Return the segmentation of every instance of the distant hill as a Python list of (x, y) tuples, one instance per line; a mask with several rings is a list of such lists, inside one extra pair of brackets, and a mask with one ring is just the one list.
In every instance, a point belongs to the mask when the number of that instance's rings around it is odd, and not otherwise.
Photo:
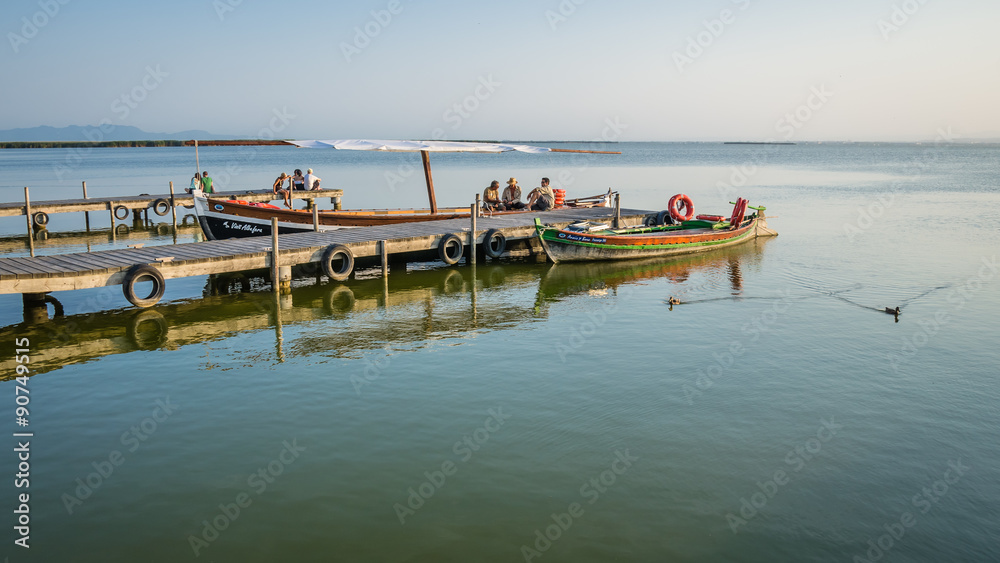
[(39, 126), (40, 127), (0, 130), (0, 142), (47, 142), (115, 141), (166, 140), (223, 140), (235, 138), (231, 136), (218, 135), (199, 130), (191, 130), (172, 133), (166, 133), (148, 132), (132, 126), (115, 125), (113, 130), (103, 132), (96, 126), (74, 126), (63, 127)]

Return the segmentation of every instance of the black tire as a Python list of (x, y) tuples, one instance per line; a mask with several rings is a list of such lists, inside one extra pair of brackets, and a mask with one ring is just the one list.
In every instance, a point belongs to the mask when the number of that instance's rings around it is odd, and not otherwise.
[[(447, 264), (452, 265), (458, 262), (463, 255), (464, 245), (461, 238), (453, 232), (442, 237), (438, 247), (440, 259)], [(454, 249), (452, 252), (449, 248)]]
[(493, 259), (499, 258), (506, 251), (506, 238), (503, 233), (496, 229), (491, 229), (485, 235), (483, 243), (484, 251), (487, 256)]
[(163, 216), (170, 212), (170, 204), (168, 200), (161, 198), (159, 198), (152, 203), (150, 207), (152, 208), (155, 214), (159, 216)]
[[(135, 306), (144, 308), (153, 306), (161, 299), (164, 293), (165, 285), (165, 279), (159, 270), (151, 265), (143, 264), (139, 264), (130, 268), (126, 273), (123, 283), (123, 292), (126, 299)], [(136, 295), (135, 290), (136, 284), (145, 280), (153, 281), (153, 289), (146, 298)]]
[[(152, 350), (160, 348), (166, 343), (168, 334), (168, 325), (162, 314), (154, 310), (148, 310), (137, 313), (129, 319), (129, 324), (126, 330), (127, 336), (139, 349), (146, 350)], [(145, 331), (140, 330), (140, 326), (151, 322), (156, 327), (156, 331), (148, 336)]]
[(657, 215), (656, 220), (656, 224), (661, 225), (671, 225), (675, 223), (674, 219), (669, 210), (663, 210)]
[[(343, 245), (331, 245), (325, 250), (321, 260), (321, 264), (324, 274), (332, 280), (337, 281), (347, 280), (354, 268), (354, 257), (352, 251), (347, 247)], [(338, 269), (334, 270), (334, 261), (338, 259), (338, 256), (342, 256), (342, 266)]]
[[(124, 220), (128, 218), (129, 214), (129, 210), (126, 206), (122, 205), (116, 205), (113, 210), (114, 217), (120, 220)], [(124, 212), (123, 216), (120, 212)]]
[(32, 218), (34, 225), (39, 226), (43, 226), (47, 225), (49, 221), (49, 217), (47, 213), (40, 211), (33, 213)]
[(657, 216), (649, 215), (644, 218), (643, 225), (647, 227), (652, 227), (658, 225)]

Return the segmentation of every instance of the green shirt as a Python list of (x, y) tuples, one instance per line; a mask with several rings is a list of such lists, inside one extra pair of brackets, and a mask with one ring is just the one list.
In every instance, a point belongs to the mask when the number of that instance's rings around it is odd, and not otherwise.
[(210, 194), (214, 193), (212, 183), (212, 179), (206, 176), (202, 178), (202, 188), (204, 192)]

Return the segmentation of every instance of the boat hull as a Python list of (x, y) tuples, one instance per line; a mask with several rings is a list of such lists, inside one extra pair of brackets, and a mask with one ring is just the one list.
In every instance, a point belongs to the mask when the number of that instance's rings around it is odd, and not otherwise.
[(760, 223), (758, 217), (753, 217), (745, 222), (739, 229), (695, 229), (658, 233), (653, 232), (636, 234), (590, 233), (538, 227), (538, 232), (542, 245), (550, 259), (555, 263), (612, 260), (624, 260), (682, 255), (708, 251), (740, 244), (761, 235), (766, 226)]

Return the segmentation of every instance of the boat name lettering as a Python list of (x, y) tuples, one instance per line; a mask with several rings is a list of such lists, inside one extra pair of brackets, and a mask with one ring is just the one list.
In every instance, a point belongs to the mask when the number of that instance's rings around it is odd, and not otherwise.
[(559, 233), (559, 237), (567, 239), (567, 240), (585, 242), (602, 243), (606, 242), (606, 238), (599, 238), (587, 237), (573, 234), (565, 233)]

